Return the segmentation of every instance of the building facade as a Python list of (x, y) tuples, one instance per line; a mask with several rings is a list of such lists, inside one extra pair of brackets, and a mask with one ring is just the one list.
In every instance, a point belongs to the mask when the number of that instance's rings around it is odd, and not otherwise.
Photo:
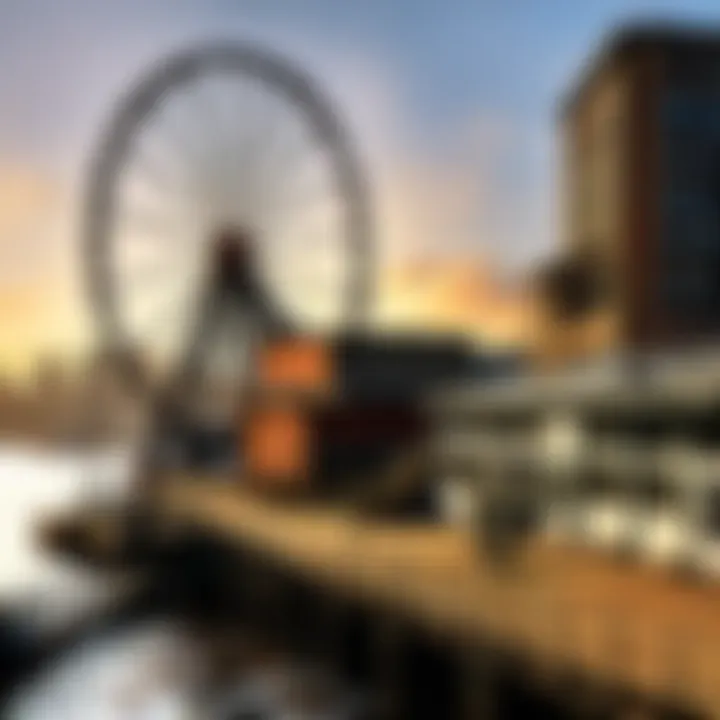
[(575, 257), (590, 257), (606, 293), (592, 314), (605, 316), (609, 330), (602, 341), (613, 348), (643, 349), (710, 340), (720, 334), (720, 29), (716, 32), (665, 27), (638, 27), (615, 34), (589, 66), (562, 105), (561, 126), (563, 142), (564, 254)]

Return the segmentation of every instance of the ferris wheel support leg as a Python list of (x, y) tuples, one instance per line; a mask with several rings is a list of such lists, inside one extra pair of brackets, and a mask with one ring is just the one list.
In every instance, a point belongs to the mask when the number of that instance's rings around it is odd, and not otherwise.
[(195, 329), (191, 336), (189, 344), (185, 353), (178, 380), (178, 384), (183, 388), (191, 385), (197, 381), (208, 349), (222, 324), (224, 317), (227, 313), (225, 299), (218, 291), (210, 291), (203, 302), (196, 321)]

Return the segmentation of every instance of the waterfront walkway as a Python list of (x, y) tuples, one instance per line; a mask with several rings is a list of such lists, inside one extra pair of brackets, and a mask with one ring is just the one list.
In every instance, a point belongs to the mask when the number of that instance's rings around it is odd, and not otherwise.
[(589, 678), (605, 687), (621, 688), (649, 697), (666, 699), (714, 716), (720, 711), (720, 588), (670, 577), (659, 570), (643, 569), (599, 556), (589, 550), (553, 547), (537, 544), (529, 549), (516, 568), (501, 570), (486, 563), (465, 532), (435, 525), (378, 521), (333, 508), (300, 504), (285, 505), (258, 497), (234, 486), (185, 479), (165, 487), (156, 502), (161, 521), (176, 527), (197, 529), (224, 543), (266, 559), (268, 563), (329, 593), (395, 614), (436, 635), (463, 644), (471, 642), (505, 648), (523, 657), (537, 674), (551, 676), (558, 670)]

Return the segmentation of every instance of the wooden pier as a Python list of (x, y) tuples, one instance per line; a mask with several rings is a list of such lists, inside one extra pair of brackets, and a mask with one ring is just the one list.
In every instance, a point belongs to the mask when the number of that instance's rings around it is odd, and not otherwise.
[[(372, 614), (376, 633), (387, 647), (382, 653), (393, 655), (393, 628), (411, 627), (451, 647), (468, 679), (464, 686), (466, 717), (489, 717), (492, 683), (486, 682), (501, 656), (539, 684), (563, 693), (576, 706), (576, 717), (625, 717), (625, 711), (640, 706), (649, 718), (665, 714), (652, 708), (679, 708), (699, 717), (720, 716), (720, 587), (676, 579), (658, 570), (640, 568), (584, 550), (555, 547), (535, 542), (512, 569), (488, 565), (463, 531), (424, 523), (380, 521), (323, 505), (281, 505), (212, 479), (190, 478), (164, 486), (154, 503), (158, 527), (203, 535), (236, 550), (239, 556), (252, 557), (256, 573), (265, 565), (269, 579), (262, 605), (282, 616), (283, 597), (270, 601), (273, 590), (280, 595), (291, 581), (315, 589), (327, 604), (321, 615), (327, 628), (332, 628), (333, 609), (351, 604)], [(74, 518), (75, 528), (84, 524), (90, 537), (101, 526), (105, 543), (112, 534), (97, 520)], [(598, 698), (618, 706), (611, 712), (601, 713)]]

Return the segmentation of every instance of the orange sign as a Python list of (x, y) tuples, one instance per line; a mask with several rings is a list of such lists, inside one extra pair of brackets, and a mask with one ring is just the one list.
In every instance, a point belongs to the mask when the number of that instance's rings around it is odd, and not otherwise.
[(311, 456), (311, 432), (307, 419), (299, 408), (279, 406), (273, 407), (259, 408), (253, 412), (248, 422), (245, 449), (249, 474), (253, 477), (271, 481), (284, 480), (293, 480), (306, 476)]
[(265, 348), (260, 359), (260, 383), (262, 387), (277, 389), (298, 390), (325, 392), (331, 390), (334, 371), (330, 346), (325, 342), (312, 339), (294, 339), (287, 341), (274, 343)]

